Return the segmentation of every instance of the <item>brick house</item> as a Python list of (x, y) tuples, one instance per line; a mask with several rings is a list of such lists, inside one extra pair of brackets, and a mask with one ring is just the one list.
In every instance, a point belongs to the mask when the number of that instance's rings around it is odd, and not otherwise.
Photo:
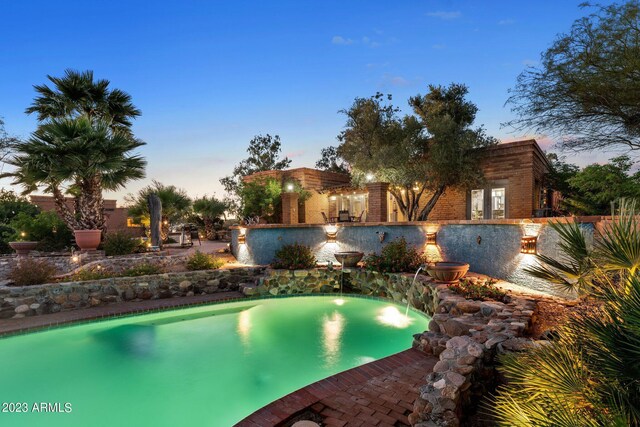
[[(131, 223), (128, 218), (128, 209), (124, 207), (118, 207), (116, 201), (117, 200), (104, 200), (104, 212), (106, 223), (107, 231), (120, 231), (133, 230), (137, 231), (140, 227)], [(31, 195), (29, 198), (30, 202), (38, 207), (43, 211), (49, 211), (56, 212), (55, 203), (53, 196), (37, 195)], [(70, 209), (74, 209), (74, 198), (67, 198), (66, 202)]]
[[(487, 181), (483, 187), (469, 190), (447, 189), (439, 199), (429, 216), (429, 220), (521, 219), (534, 217), (549, 216), (557, 205), (557, 194), (546, 187), (545, 178), (550, 169), (545, 154), (534, 139), (499, 144), (483, 150), (483, 155), (478, 165)], [(244, 178), (245, 182), (274, 178), (283, 184), (282, 203), (282, 223), (288, 224), (325, 222), (323, 214), (332, 222), (338, 220), (340, 211), (349, 211), (349, 219), (367, 222), (405, 222), (406, 218), (398, 208), (394, 199), (388, 190), (390, 184), (377, 182), (369, 183), (363, 188), (352, 188), (349, 175), (304, 168), (259, 172)], [(286, 190), (294, 180), (310, 192), (312, 197), (303, 202), (299, 201), (297, 193)]]

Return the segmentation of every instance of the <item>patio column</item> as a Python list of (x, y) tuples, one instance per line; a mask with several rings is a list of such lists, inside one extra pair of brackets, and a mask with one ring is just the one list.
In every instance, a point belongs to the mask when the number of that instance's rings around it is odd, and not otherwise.
[(299, 197), (298, 193), (294, 192), (283, 192), (281, 196), (282, 204), (282, 220), (283, 224), (298, 224), (298, 209)]
[(387, 222), (388, 218), (388, 206), (387, 199), (389, 184), (377, 182), (365, 185), (368, 191), (368, 211), (367, 222)]

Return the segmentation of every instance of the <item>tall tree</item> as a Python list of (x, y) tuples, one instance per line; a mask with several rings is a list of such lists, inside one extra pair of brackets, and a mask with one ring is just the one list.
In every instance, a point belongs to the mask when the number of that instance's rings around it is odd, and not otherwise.
[[(14, 154), (5, 162), (14, 167), (13, 171), (1, 174), (0, 177), (14, 177), (13, 185), (22, 185), (25, 194), (31, 193), (40, 187), (54, 196), (57, 211), (70, 229), (104, 229), (103, 201), (102, 196), (103, 189), (112, 190), (121, 189), (129, 180), (144, 178), (145, 160), (141, 157), (131, 153), (145, 143), (120, 132), (114, 133), (108, 125), (101, 122), (93, 123), (85, 116), (74, 119), (53, 119), (39, 126), (30, 139), (13, 145)], [(64, 193), (66, 188), (72, 188), (76, 195), (76, 208), (75, 212), (66, 204)]]
[(321, 157), (315, 164), (316, 168), (321, 170), (338, 173), (349, 174), (349, 165), (338, 153), (337, 147), (329, 146), (321, 149)]
[(192, 202), (184, 189), (180, 189), (173, 185), (166, 185), (154, 179), (151, 185), (144, 187), (135, 195), (130, 194), (125, 197), (128, 207), (129, 213), (135, 222), (145, 225), (149, 225), (150, 217), (148, 202), (148, 195), (155, 194), (159, 197), (162, 206), (161, 227), (161, 234), (162, 240), (167, 240), (171, 223), (182, 220), (188, 215)]
[(227, 204), (223, 201), (219, 200), (214, 196), (207, 197), (206, 195), (193, 201), (193, 210), (199, 220), (204, 226), (206, 239), (213, 240), (215, 237), (215, 231), (217, 226), (221, 226), (224, 221)]
[(141, 115), (141, 111), (133, 104), (129, 94), (117, 88), (109, 89), (110, 81), (105, 79), (94, 80), (93, 71), (79, 71), (67, 69), (63, 77), (46, 76), (53, 85), (53, 89), (46, 85), (35, 85), (34, 88), (38, 94), (30, 107), (25, 110), (27, 114), (36, 113), (39, 122), (43, 122), (54, 119), (86, 117), (93, 122), (97, 121), (106, 124), (114, 130), (131, 135), (132, 120)]
[(367, 176), (373, 175), (376, 180), (390, 183), (390, 191), (400, 210), (410, 220), (426, 220), (439, 198), (447, 188), (468, 188), (481, 182), (483, 178), (477, 166), (479, 149), (497, 143), (495, 139), (486, 136), (482, 128), (471, 129), (477, 110), (474, 104), (465, 99), (468, 90), (465, 85), (453, 84), (447, 87), (429, 85), (429, 93), (413, 97), (408, 101), (415, 114), (400, 117), (399, 110), (391, 104), (391, 96), (379, 93), (370, 98), (356, 98), (350, 109), (341, 111), (347, 116), (346, 128), (339, 136), (338, 154), (351, 165), (352, 178), (357, 185)]
[[(11, 149), (16, 153), (6, 162), (16, 168), (13, 172), (4, 174), (15, 178), (14, 183), (22, 185), (28, 194), (40, 187), (53, 195), (58, 213), (71, 229), (103, 229), (105, 224), (102, 191), (121, 188), (127, 181), (143, 178), (146, 163), (142, 157), (131, 152), (145, 144), (135, 137), (131, 130), (131, 120), (140, 115), (140, 111), (132, 104), (130, 95), (118, 89), (110, 89), (108, 80), (94, 80), (93, 71), (66, 70), (62, 78), (47, 76), (54, 86), (40, 85), (33, 86), (38, 94), (26, 112), (38, 114), (39, 127), (26, 142), (14, 142)], [(76, 206), (72, 210), (66, 205), (65, 194), (74, 196)]]
[(587, 166), (568, 179), (569, 192), (562, 201), (570, 212), (579, 215), (602, 215), (611, 214), (612, 202), (620, 198), (640, 198), (640, 172), (630, 173), (633, 164), (628, 156), (620, 156), (612, 159), (606, 164), (594, 164)]
[(219, 179), (228, 195), (227, 202), (230, 210), (235, 214), (239, 214), (242, 209), (242, 201), (240, 195), (242, 184), (242, 178), (256, 172), (271, 170), (282, 170), (288, 168), (292, 161), (286, 157), (280, 159), (281, 151), (281, 141), (278, 135), (272, 136), (268, 134), (266, 135), (256, 135), (250, 142), (247, 151), (249, 156), (234, 167), (232, 175)]
[(640, 36), (640, 2), (632, 0), (625, 3), (605, 6), (595, 6), (595, 12), (574, 22), (569, 33), (560, 35), (551, 46), (542, 54), (540, 66), (528, 68), (520, 74), (508, 102), (518, 117), (509, 123), (517, 130), (544, 133), (558, 137), (562, 148), (576, 150), (609, 149), (617, 148), (640, 149)]

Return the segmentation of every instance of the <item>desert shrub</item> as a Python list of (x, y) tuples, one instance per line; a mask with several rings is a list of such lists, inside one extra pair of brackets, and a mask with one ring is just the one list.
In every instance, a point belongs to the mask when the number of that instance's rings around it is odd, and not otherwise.
[(20, 240), (37, 241), (38, 245), (36, 249), (42, 251), (53, 251), (62, 250), (71, 246), (73, 239), (73, 234), (62, 220), (54, 212), (47, 211), (41, 212), (34, 216), (26, 212), (19, 212), (11, 221), (9, 226), (15, 230), (12, 240)]
[(572, 289), (596, 299), (602, 304), (595, 310), (569, 317), (558, 330), (558, 335), (551, 345), (538, 346), (527, 351), (504, 357), (501, 369), (507, 380), (487, 406), (498, 426), (640, 426), (640, 346), (640, 275), (639, 271), (640, 225), (636, 203), (622, 203), (620, 212), (597, 236), (593, 245), (587, 245), (579, 227), (573, 223), (557, 223), (553, 225), (560, 237), (558, 258), (536, 254), (537, 266), (527, 270), (537, 277), (543, 277), (562, 289)]
[(221, 267), (224, 263), (223, 261), (217, 258), (212, 255), (201, 252), (197, 250), (193, 254), (188, 257), (186, 263), (186, 268), (189, 270), (204, 270), (217, 269)]
[(107, 256), (126, 255), (137, 252), (142, 243), (140, 238), (134, 238), (129, 233), (116, 231), (107, 233), (103, 242), (102, 246)]
[(271, 263), (272, 268), (279, 269), (291, 269), (289, 270), (314, 268), (316, 265), (316, 259), (309, 247), (304, 245), (295, 243), (296, 244), (286, 245), (284, 246), (276, 252), (274, 261)]
[(142, 263), (124, 271), (120, 274), (125, 277), (133, 277), (149, 275), (160, 274), (164, 272), (163, 268), (157, 265), (148, 263)]
[(489, 299), (497, 301), (506, 302), (507, 293), (495, 286), (496, 281), (495, 279), (481, 280), (476, 280), (465, 278), (456, 283), (448, 285), (448, 288), (454, 292), (468, 299), (483, 300)]
[(403, 236), (389, 243), (383, 247), (380, 256), (374, 253), (367, 255), (364, 261), (366, 270), (389, 273), (406, 272), (414, 272), (423, 264), (427, 261), (423, 253), (419, 252), (417, 247), (409, 246)]
[(38, 260), (31, 258), (27, 258), (20, 261), (16, 267), (10, 272), (9, 277), (17, 286), (25, 286), (36, 285), (50, 282), (52, 278), (56, 273), (56, 268), (49, 263), (43, 260)]
[(77, 272), (72, 275), (61, 278), (60, 281), (69, 282), (74, 281), (88, 281), (97, 280), (114, 277), (114, 273), (98, 267), (93, 267), (93, 268), (81, 270)]

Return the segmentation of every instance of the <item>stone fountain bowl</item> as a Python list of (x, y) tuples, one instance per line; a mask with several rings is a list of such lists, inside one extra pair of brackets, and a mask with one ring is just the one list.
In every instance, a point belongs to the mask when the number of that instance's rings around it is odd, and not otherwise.
[(10, 247), (20, 256), (26, 256), (32, 251), (36, 249), (38, 242), (36, 241), (15, 241), (13, 242), (9, 242)]
[(449, 284), (458, 282), (469, 270), (469, 264), (460, 262), (437, 262), (427, 266), (427, 272), (436, 282)]
[(359, 261), (363, 258), (364, 254), (363, 252), (351, 251), (347, 251), (343, 252), (338, 252), (334, 254), (335, 258), (340, 262), (343, 267), (350, 267), (348, 268), (356, 267)]

